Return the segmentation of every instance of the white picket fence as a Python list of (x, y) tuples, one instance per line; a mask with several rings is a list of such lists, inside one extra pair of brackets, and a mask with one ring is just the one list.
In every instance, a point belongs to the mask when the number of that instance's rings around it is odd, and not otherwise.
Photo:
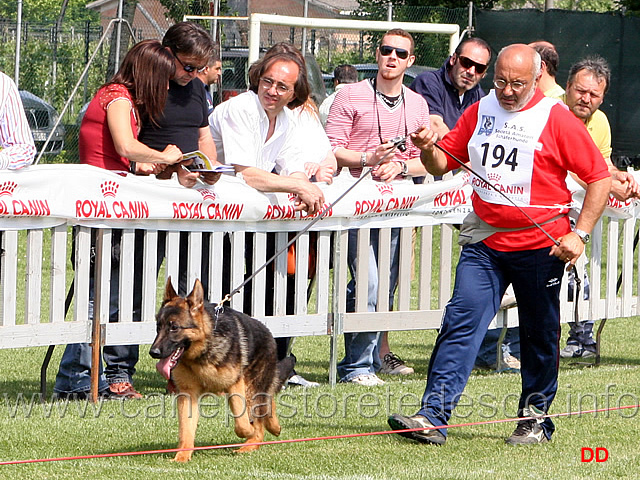
[[(380, 275), (378, 312), (367, 312), (367, 269), (369, 228), (360, 228), (358, 242), (358, 276), (366, 280), (357, 282), (356, 313), (346, 313), (347, 255), (347, 230), (317, 232), (316, 279), (308, 286), (309, 232), (296, 241), (297, 263), (294, 284), (295, 314), (287, 316), (287, 257), (283, 255), (277, 258), (273, 269), (264, 269), (253, 281), (251, 314), (265, 323), (276, 336), (328, 335), (331, 340), (331, 358), (327, 359), (331, 383), (335, 382), (337, 342), (344, 332), (435, 329), (439, 327), (443, 309), (452, 291), (452, 270), (456, 265), (455, 230), (450, 225), (422, 226), (414, 248), (411, 227), (401, 228), (399, 279), (394, 311), (385, 311), (389, 275)], [(92, 341), (92, 323), (89, 319), (89, 292), (91, 228), (76, 226), (75, 268), (69, 271), (72, 228), (66, 223), (54, 227), (5, 230), (0, 219), (3, 255), (0, 276), (0, 348), (18, 348)], [(120, 321), (108, 323), (110, 250), (101, 245), (111, 245), (111, 229), (98, 229), (95, 252), (96, 282), (95, 310), (102, 344), (149, 344), (154, 339), (158, 289), (163, 287), (167, 276), (178, 279), (179, 231), (167, 232), (164, 278), (157, 278), (156, 257), (159, 231), (144, 229), (144, 245), (142, 322), (133, 322), (132, 313), (134, 272), (134, 230), (123, 230), (120, 270)], [(589, 270), (591, 296), (589, 301), (579, 300), (580, 318), (601, 319), (638, 315), (637, 255), (634, 251), (635, 218), (623, 221), (606, 219), (599, 223), (592, 236)], [(208, 238), (211, 254), (208, 266), (210, 277), (208, 296), (214, 301), (222, 298), (222, 246), (225, 235), (229, 235), (231, 246), (231, 284), (236, 287), (245, 279), (245, 231), (211, 233)], [(203, 233), (189, 232), (189, 285), (200, 276)], [(253, 265), (261, 266), (267, 258), (267, 233), (258, 231), (252, 237)], [(378, 267), (380, 272), (388, 272), (390, 267), (390, 231), (381, 229)], [(562, 322), (573, 321), (574, 303), (567, 301), (567, 280), (562, 287)], [(498, 314), (497, 324), (517, 324), (517, 308)], [(65, 317), (65, 298), (73, 281), (73, 307)], [(277, 249), (287, 244), (289, 232), (275, 233)], [(243, 310), (243, 296), (240, 292), (231, 299), (231, 307)], [(265, 297), (273, 298), (273, 316), (265, 316)], [(266, 291), (267, 274), (274, 276), (274, 290)], [(311, 309), (308, 301), (309, 287), (314, 293)], [(137, 220), (135, 226), (140, 229), (145, 223)], [(412, 290), (412, 269), (416, 279)], [(24, 224), (33, 223), (25, 216)], [(12, 218), (13, 229), (17, 220)]]

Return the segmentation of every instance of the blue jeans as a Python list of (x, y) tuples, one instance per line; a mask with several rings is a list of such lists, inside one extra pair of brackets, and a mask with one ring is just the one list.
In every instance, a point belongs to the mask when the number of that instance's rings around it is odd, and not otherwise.
[[(453, 296), (445, 308), (443, 321), (429, 364), (427, 385), (422, 400), (422, 406), (418, 414), (425, 416), (433, 425), (442, 426), (447, 424), (468, 380), (481, 342), (491, 321), (497, 312), (507, 286), (512, 283), (517, 301), (520, 324), (522, 389), (518, 409), (519, 417), (524, 407), (531, 405), (544, 412), (548, 411), (557, 391), (560, 324), (559, 294), (564, 265), (556, 256), (549, 256), (550, 248), (513, 252), (502, 252), (491, 249), (482, 243), (463, 246), (457, 270)], [(554, 430), (553, 422), (547, 418), (542, 424), (546, 437), (550, 438)], [(446, 428), (439, 431), (446, 435)]]
[[(89, 391), (91, 382), (91, 357), (92, 349), (90, 344), (85, 343), (67, 344), (62, 357), (54, 388), (55, 392), (75, 393)], [(100, 364), (100, 374), (98, 390), (103, 391), (107, 389), (109, 384), (124, 382), (131, 382), (139, 356), (139, 345), (124, 345), (120, 346), (106, 346), (103, 350), (103, 359), (107, 366), (104, 370)]]
[[(340, 379), (344, 382), (349, 381), (359, 375), (364, 374), (372, 374), (380, 369), (379, 347), (381, 332), (344, 333), (345, 351), (345, 358), (337, 365), (337, 371)], [(376, 311), (377, 305), (378, 279), (378, 268), (377, 261), (379, 241), (379, 230), (373, 228), (370, 232), (369, 264), (368, 269), (368, 296), (367, 307), (370, 312)], [(346, 308), (347, 312), (355, 312), (355, 284), (357, 244), (357, 230), (349, 230), (348, 263), (352, 278), (347, 286), (347, 299)], [(399, 244), (400, 228), (394, 228), (391, 232), (391, 263), (389, 294), (389, 309), (392, 309), (395, 291), (397, 285), (399, 265)]]
[[(68, 344), (62, 356), (54, 387), (55, 392), (73, 393), (90, 391), (92, 345), (85, 343)], [(131, 382), (139, 356), (139, 345), (122, 345), (120, 346), (104, 346), (103, 351), (103, 358), (106, 365), (104, 372), (100, 364), (99, 392), (105, 390), (109, 384), (124, 382)], [(122, 231), (113, 229), (112, 237), (110, 283), (109, 308), (109, 322), (117, 322), (119, 315), (119, 286), (120, 242)], [(141, 321), (142, 287), (142, 275), (138, 272), (134, 272), (133, 317), (134, 321)], [(136, 266), (142, 267), (142, 258), (144, 237), (142, 231), (135, 231), (135, 243), (134, 262)], [(94, 280), (94, 255), (92, 251), (89, 293), (90, 302), (89, 307), (89, 318), (93, 318)], [(159, 262), (163, 261), (160, 256)]]

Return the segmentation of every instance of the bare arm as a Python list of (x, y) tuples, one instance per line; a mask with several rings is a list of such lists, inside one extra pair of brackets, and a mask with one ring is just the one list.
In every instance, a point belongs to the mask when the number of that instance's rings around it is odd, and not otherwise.
[(182, 159), (182, 152), (174, 145), (169, 145), (161, 152), (148, 147), (140, 142), (134, 136), (130, 124), (131, 104), (127, 101), (123, 99), (112, 102), (107, 109), (107, 124), (117, 153), (133, 162), (146, 163), (153, 163), (174, 164)]
[[(199, 128), (199, 134), (198, 149), (208, 157), (212, 166), (219, 165), (217, 158), (217, 154), (214, 141), (213, 140), (209, 126)], [(222, 173), (202, 173), (201, 175), (203, 180), (208, 184), (213, 185), (220, 179)]]
[(417, 132), (411, 134), (412, 141), (421, 151), (421, 161), (429, 174), (436, 175), (442, 175), (448, 172), (448, 166), (446, 157), (444, 153), (434, 146), (438, 139), (438, 134), (432, 130), (423, 125)]
[(444, 122), (443, 118), (439, 115), (432, 114), (429, 116), (431, 125), (430, 126), (432, 130), (438, 134), (438, 139), (442, 139), (450, 130)]
[(309, 178), (316, 176), (315, 177), (315, 181), (331, 184), (333, 180), (333, 177), (337, 169), (337, 162), (335, 156), (330, 149), (325, 157), (320, 163), (310, 162), (305, 162), (305, 172)]
[(217, 159), (217, 155), (214, 141), (213, 140), (209, 126), (206, 126), (199, 129), (198, 149), (208, 157), (212, 165), (218, 164)]

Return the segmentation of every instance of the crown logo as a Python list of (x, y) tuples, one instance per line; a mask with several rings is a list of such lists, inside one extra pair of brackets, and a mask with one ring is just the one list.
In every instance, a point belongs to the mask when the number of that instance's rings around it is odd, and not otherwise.
[(111, 180), (109, 180), (104, 182), (101, 185), (101, 189), (102, 193), (105, 198), (110, 197), (115, 198), (117, 192), (120, 185), (116, 182)]
[(12, 195), (14, 191), (18, 184), (12, 181), (6, 181), (0, 184), (0, 196), (12, 196)]
[(202, 189), (198, 190), (201, 195), (203, 199), (203, 201), (213, 201), (216, 199), (216, 195), (213, 191), (206, 189)]
[(289, 193), (288, 196), (288, 198), (291, 203), (295, 203), (296, 199), (297, 199), (297, 195), (294, 193)]
[(376, 186), (380, 193), (380, 194), (384, 195), (389, 194), (393, 194), (393, 185), (382, 182), (379, 182), (381, 183), (376, 183)]
[(496, 173), (489, 173), (487, 176), (488, 180), (493, 182), (497, 182), (501, 179), (501, 175), (500, 175)]

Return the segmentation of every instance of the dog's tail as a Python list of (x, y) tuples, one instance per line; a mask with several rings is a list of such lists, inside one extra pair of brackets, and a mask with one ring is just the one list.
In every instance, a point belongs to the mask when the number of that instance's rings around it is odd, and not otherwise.
[(293, 373), (296, 361), (295, 357), (293, 355), (289, 355), (283, 359), (278, 361), (277, 366), (277, 384), (278, 390), (289, 378)]

